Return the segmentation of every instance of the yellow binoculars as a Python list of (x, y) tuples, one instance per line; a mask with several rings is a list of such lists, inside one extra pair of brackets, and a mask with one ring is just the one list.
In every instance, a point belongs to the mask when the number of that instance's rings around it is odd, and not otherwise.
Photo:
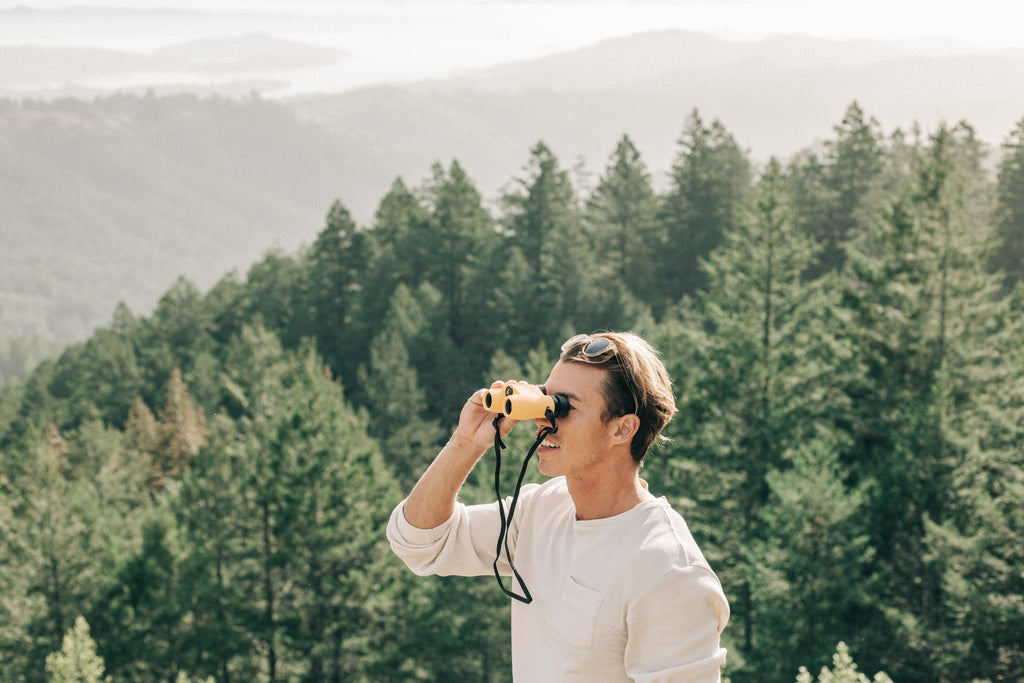
[(486, 410), (517, 420), (562, 417), (569, 413), (569, 400), (567, 396), (558, 394), (550, 396), (546, 394), (544, 386), (540, 386), (541, 395), (522, 393), (514, 384), (506, 384), (499, 387), (494, 387), (488, 390), (483, 399), (483, 404)]

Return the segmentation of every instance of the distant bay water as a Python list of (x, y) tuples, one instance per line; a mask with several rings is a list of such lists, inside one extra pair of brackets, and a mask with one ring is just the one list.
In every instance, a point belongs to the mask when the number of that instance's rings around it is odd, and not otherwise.
[[(942, 34), (968, 41), (982, 38), (975, 27), (984, 16), (983, 5), (997, 0), (979, 0), (975, 12), (949, 11), (942, 0), (934, 0), (923, 13), (914, 10), (911, 2), (893, 5), (884, 0), (826, 3), (801, 0), (565, 0), (561, 1), (441, 0), (146, 0), (25, 0), (0, 5), (0, 95), (26, 96), (153, 86), (198, 85), (214, 89), (234, 83), (252, 83), (266, 96), (342, 91), (370, 84), (443, 78), (462, 71), (529, 59), (594, 44), (605, 39), (656, 30), (683, 29), (739, 39), (759, 38), (772, 34), (800, 33), (835, 38), (914, 38)], [(210, 52), (218, 40), (243, 51), (248, 37), (256, 37), (250, 45), (267, 46), (276, 40), (277, 54), (295, 56), (282, 48), (300, 46), (334, 51), (334, 57), (300, 60), (282, 58), (279, 63), (245, 59), (228, 51)], [(200, 41), (205, 60), (166, 60), (165, 51)], [(103, 54), (59, 51), (64, 48), (103, 50)], [(1000, 22), (982, 23), (986, 30), (997, 31)], [(1016, 32), (1016, 45), (1024, 41)]]
[[(0, 65), (0, 92), (30, 95), (74, 86), (101, 90), (189, 83), (216, 85), (239, 81), (268, 82), (266, 96), (341, 91), (374, 83), (411, 81), (445, 77), (464, 70), (533, 58), (589, 45), (603, 39), (654, 30), (715, 24), (707, 3), (626, 2), (296, 2), (195, 2), (167, 0), (147, 9), (60, 6), (48, 9), (44, 3), (0, 9), (0, 47), (7, 56), (8, 65)], [(245, 36), (337, 51), (335, 59), (299, 65), (285, 61), (248, 70), (244, 63), (235, 68), (208, 60), (183, 68), (157, 59), (150, 65), (129, 58), (153, 56), (180, 45), (201, 41), (207, 48), (218, 41), (230, 41), (238, 47)], [(81, 67), (84, 56), (59, 55), (58, 48), (99, 49), (123, 54), (124, 60), (110, 59), (84, 73), (74, 68), (61, 72), (60, 59), (68, 60), (70, 67)]]

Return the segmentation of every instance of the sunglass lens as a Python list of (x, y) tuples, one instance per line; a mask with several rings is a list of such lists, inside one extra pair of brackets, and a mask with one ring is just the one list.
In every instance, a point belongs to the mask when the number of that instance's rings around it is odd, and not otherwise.
[(612, 342), (607, 338), (598, 338), (588, 344), (583, 350), (583, 354), (588, 357), (593, 357), (601, 355), (608, 350), (612, 346)]
[(571, 338), (564, 343), (561, 347), (561, 351), (565, 351), (575, 345), (589, 339), (588, 335), (583, 334), (579, 334)]

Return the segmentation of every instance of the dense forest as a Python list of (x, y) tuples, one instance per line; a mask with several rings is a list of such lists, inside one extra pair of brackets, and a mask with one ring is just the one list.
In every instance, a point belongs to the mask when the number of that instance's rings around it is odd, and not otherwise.
[[(679, 508), (721, 579), (732, 604), (726, 674), (733, 683), (790, 682), (831, 662), (839, 642), (864, 672), (885, 671), (896, 682), (1024, 681), (1024, 288), (1024, 118), (992, 159), (968, 122), (882, 134), (879, 122), (852, 102), (821, 147), (756, 166), (723, 122), (691, 112), (683, 121), (667, 189), (655, 191), (650, 171), (628, 135), (622, 135), (597, 178), (585, 184), (540, 141), (492, 211), (458, 161), (437, 165), (419, 187), (396, 178), (369, 225), (358, 225), (341, 201), (333, 203), (314, 242), (295, 253), (271, 251), (242, 276), (230, 272), (206, 292), (182, 277), (147, 316), (120, 305), (107, 325), (0, 391), (0, 680), (43, 682), (68, 632), (87, 634), (115, 681), (510, 681), (508, 604), (490, 577), (418, 579), (390, 554), (383, 531), (387, 516), (452, 429), (466, 395), (495, 378), (544, 379), (562, 340), (580, 331), (631, 328), (659, 348), (674, 380), (680, 412), (641, 475)], [(493, 461), (486, 457), (462, 492), (467, 502), (492, 500)], [(524, 432), (509, 439), (509, 481), (533, 437)]]

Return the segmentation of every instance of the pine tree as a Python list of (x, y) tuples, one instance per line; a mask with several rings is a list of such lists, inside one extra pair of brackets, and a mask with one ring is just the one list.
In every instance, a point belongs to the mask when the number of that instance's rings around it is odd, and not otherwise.
[(93, 532), (88, 511), (95, 495), (89, 480), (68, 478), (71, 471), (66, 461), (72, 447), (54, 427), (50, 427), (46, 436), (41, 432), (25, 435), (21, 446), (26, 452), (18, 460), (24, 466), (4, 481), (0, 505), (0, 633), (0, 661), (13, 680), (37, 680), (48, 654), (59, 649), (64, 635), (73, 624), (75, 615), (88, 614), (97, 600), (102, 578), (109, 569), (101, 563), (108, 556)]
[(581, 312), (589, 310), (589, 297), (595, 295), (591, 265), (593, 259), (584, 238), (581, 212), (569, 174), (561, 168), (553, 152), (541, 141), (532, 148), (525, 176), (516, 180), (516, 188), (503, 196), (503, 224), (507, 237), (502, 257), (505, 269), (494, 282), (501, 293), (502, 330), (506, 341), (502, 348), (516, 357), (522, 357), (540, 342), (552, 343), (555, 338), (566, 338)]
[(381, 200), (376, 211), (372, 230), (369, 234), (373, 241), (374, 250), (372, 254), (376, 267), (370, 270), (370, 276), (376, 271), (384, 278), (375, 290), (388, 299), (399, 282), (413, 289), (425, 279), (428, 271), (427, 261), (431, 255), (431, 251), (424, 248), (427, 225), (430, 219), (429, 211), (401, 178), (397, 178), (386, 195)]
[(179, 278), (159, 301), (153, 314), (142, 322), (134, 339), (138, 349), (138, 361), (142, 378), (139, 392), (129, 392), (127, 396), (141, 395), (147, 405), (158, 405), (162, 403), (164, 385), (175, 366), (187, 377), (192, 368), (192, 359), (201, 352), (212, 352), (215, 346), (212, 332), (214, 328), (213, 311), (205, 303), (196, 285), (185, 278)]
[(449, 320), (447, 336), (459, 348), (471, 348), (495, 341), (487, 320), (483, 318), (494, 277), (490, 269), (499, 240), (493, 219), (482, 204), (482, 197), (457, 161), (453, 161), (447, 172), (437, 163), (433, 169), (433, 176), (423, 192), (430, 213), (428, 249), (423, 249), (423, 241), (419, 242), (420, 250), (431, 257), (425, 273), (425, 280), (440, 292)]
[[(836, 289), (826, 280), (807, 281), (802, 276), (815, 257), (818, 247), (794, 229), (780, 164), (772, 160), (759, 183), (756, 211), (742, 216), (735, 229), (725, 233), (725, 243), (711, 254), (704, 268), (709, 288), (698, 296), (695, 311), (683, 310), (681, 322), (672, 333), (679, 340), (664, 349), (670, 372), (680, 389), (679, 414), (671, 425), (671, 464), (665, 476), (698, 534), (706, 533), (706, 553), (728, 588), (740, 649), (761, 661), (780, 648), (772, 631), (762, 627), (761, 619), (782, 608), (753, 593), (761, 566), (770, 566), (779, 552), (766, 527), (765, 513), (772, 494), (769, 473), (791, 469), (793, 457), (824, 456), (845, 437), (837, 421), (849, 405), (839, 380), (850, 357), (850, 348), (833, 332), (842, 326), (834, 315)], [(764, 674), (761, 668), (745, 672), (741, 668), (731, 676)], [(800, 617), (806, 624), (815, 615), (810, 611)], [(759, 556), (755, 549), (758, 541), (767, 543)]]
[(245, 320), (260, 319), (265, 326), (274, 331), (288, 348), (296, 348), (302, 337), (321, 323), (304, 303), (306, 293), (303, 266), (296, 258), (274, 250), (265, 255), (262, 260), (252, 265), (247, 272), (244, 300), (240, 302)]
[[(823, 666), (817, 679), (817, 683), (873, 683), (892, 683), (891, 679), (883, 672), (876, 673), (871, 679), (859, 671), (857, 666), (849, 652), (849, 647), (841, 640), (836, 647), (836, 651), (832, 658), (833, 669)], [(801, 666), (796, 681), (800, 683), (816, 683), (814, 679), (806, 667)]]
[(334, 202), (328, 214), (325, 227), (318, 235), (306, 256), (307, 288), (305, 300), (306, 312), (312, 324), (307, 333), (316, 339), (318, 349), (334, 372), (346, 379), (353, 381), (362, 350), (359, 341), (347, 332), (355, 317), (362, 283), (361, 278), (367, 260), (367, 242), (365, 232), (358, 229), (348, 210), (339, 202)]
[[(153, 452), (153, 465), (149, 484), (155, 489), (163, 488), (169, 480), (179, 478), (188, 459), (196, 454), (208, 435), (205, 417), (202, 412), (196, 409), (188, 393), (188, 389), (182, 380), (180, 371), (176, 367), (171, 373), (167, 386), (167, 400), (157, 427), (157, 437)], [(142, 420), (144, 425), (146, 417), (142, 416)]]
[(96, 652), (95, 644), (91, 637), (88, 622), (80, 615), (75, 621), (74, 627), (68, 631), (63, 640), (60, 650), (47, 656), (46, 667), (49, 683), (105, 683), (111, 679), (104, 675), (105, 664), (102, 658)]
[(830, 195), (824, 222), (814, 236), (825, 244), (820, 266), (821, 270), (839, 270), (845, 262), (845, 250), (848, 242), (866, 229), (873, 217), (878, 205), (885, 161), (885, 151), (882, 146), (879, 124), (874, 118), (867, 118), (856, 101), (849, 105), (840, 124), (834, 128), (836, 138), (826, 141), (825, 185)]
[(662, 235), (656, 268), (666, 300), (674, 302), (684, 295), (692, 295), (707, 283), (698, 263), (722, 243), (725, 234), (735, 229), (739, 212), (749, 206), (752, 170), (746, 153), (718, 119), (708, 126), (695, 109), (688, 118), (678, 143), (679, 150), (671, 171), (669, 192), (662, 198), (659, 219)]
[(399, 495), (362, 423), (344, 402), (340, 387), (326, 371), (322, 361), (308, 347), (297, 354), (285, 353), (274, 336), (259, 328), (247, 328), (232, 349), (228, 365), (231, 390), (241, 411), (231, 460), (242, 467), (235, 475), (244, 484), (242, 501), (235, 514), (246, 539), (241, 566), (232, 571), (255, 599), (240, 626), (263, 655), (261, 669), (265, 677), (288, 676), (334, 679), (366, 677), (367, 643), (399, 634), (382, 634), (374, 594), (381, 589), (382, 563), (389, 558), (382, 529)]
[[(1024, 522), (1024, 465), (1020, 457), (1024, 408), (1024, 358), (1020, 342), (1024, 329), (1020, 316), (1021, 304), (1019, 287), (1010, 297), (995, 295), (1001, 277), (981, 272), (991, 251), (964, 251), (947, 259), (954, 264), (946, 283), (949, 313), (946, 358), (938, 376), (944, 435), (954, 459), (940, 514), (926, 517), (924, 541), (930, 560), (942, 571), (939, 628), (930, 633), (938, 665), (946, 682), (973, 677), (995, 680), (1012, 680), (1024, 677), (1024, 609), (1021, 604), (1024, 584), (1019, 568), (1024, 565)], [(966, 237), (951, 234), (949, 241), (962, 244), (978, 237), (978, 224), (970, 220), (962, 229), (971, 233)], [(959, 191), (973, 200), (980, 192), (969, 186)], [(989, 230), (980, 235), (998, 243)], [(958, 190), (956, 177), (948, 183)], [(968, 162), (977, 170), (979, 161)]]
[(829, 638), (842, 637), (858, 643), (878, 616), (872, 605), (874, 551), (863, 517), (866, 506), (866, 486), (851, 488), (845, 483), (845, 471), (840, 462), (841, 444), (827, 438), (820, 438), (789, 450), (786, 465), (765, 475), (770, 492), (768, 502), (760, 512), (765, 534), (755, 547), (755, 567), (752, 591), (758, 607), (761, 646), (757, 655), (759, 680), (787, 680), (798, 662), (824, 661), (829, 653), (822, 649)]
[(181, 646), (186, 614), (182, 598), (184, 593), (180, 568), (184, 552), (180, 545), (175, 522), (165, 509), (158, 510), (143, 522), (140, 543), (130, 554), (120, 557), (115, 579), (106, 596), (102, 610), (94, 612), (90, 617), (103, 644), (102, 650), (108, 670), (120, 680), (172, 680), (177, 675), (183, 655)]
[[(437, 422), (425, 418), (429, 407), (426, 390), (419, 383), (404, 340), (409, 339), (415, 343), (417, 330), (408, 328), (408, 312), (393, 308), (383, 330), (372, 342), (369, 365), (360, 368), (359, 379), (366, 396), (365, 407), (368, 413), (369, 434), (379, 441), (385, 458), (395, 473), (403, 490), (409, 491), (443, 444), (444, 434)], [(414, 305), (405, 287), (401, 285), (392, 302), (395, 307)]]
[(1024, 279), (1024, 215), (1024, 118), (1022, 118), (1002, 144), (1002, 155), (998, 163), (998, 204), (996, 217), (998, 234), (1001, 240), (1001, 247), (993, 256), (993, 265), (1005, 273), (1007, 286), (1011, 287)]
[(870, 646), (897, 678), (903, 673), (942, 680), (946, 664), (939, 661), (944, 637), (944, 560), (927, 551), (926, 525), (944, 525), (951, 514), (954, 474), (966, 455), (957, 425), (971, 423), (975, 400), (990, 351), (987, 333), (998, 316), (996, 300), (998, 281), (983, 270), (993, 243), (987, 212), (991, 206), (981, 166), (981, 147), (970, 128), (962, 124), (952, 129), (942, 127), (931, 137), (885, 220), (877, 223), (849, 253), (852, 277), (845, 304), (853, 313), (857, 356), (867, 369), (859, 385), (850, 388), (856, 399), (852, 425), (856, 439), (847, 461), (856, 480), (871, 481), (867, 515), (884, 582), (878, 596), (879, 607), (890, 615), (889, 630), (879, 630)]
[(58, 359), (49, 392), (65, 401), (65, 415), (48, 415), (48, 419), (59, 419), (61, 428), (71, 429), (90, 419), (98, 418), (113, 426), (123, 425), (132, 398), (141, 388), (142, 378), (134, 347), (129, 339), (110, 330), (100, 329), (84, 343), (68, 346)]
[(652, 266), (660, 248), (656, 233), (657, 201), (651, 182), (650, 174), (632, 140), (625, 134), (618, 143), (596, 188), (587, 201), (586, 218), (597, 270), (601, 278), (610, 286), (616, 283), (650, 305), (664, 305), (663, 292), (654, 274)]
[(248, 466), (239, 459), (247, 457), (230, 446), (236, 435), (234, 422), (221, 414), (213, 420), (210, 439), (188, 463), (179, 492), (172, 505), (186, 553), (180, 565), (183, 609), (189, 616), (190, 626), (182, 633), (180, 647), (183, 665), (187, 665), (190, 671), (217, 676), (217, 680), (227, 682), (255, 679), (258, 669), (254, 663), (255, 639), (247, 629), (253, 597), (245, 580), (248, 576), (245, 566), (249, 559), (247, 535), (252, 523), (239, 513), (248, 509), (246, 503), (247, 492), (242, 474)]
[(826, 168), (815, 152), (804, 151), (791, 158), (786, 169), (786, 175), (792, 196), (793, 222), (797, 230), (812, 240), (822, 241), (827, 233), (830, 192), (826, 184)]

